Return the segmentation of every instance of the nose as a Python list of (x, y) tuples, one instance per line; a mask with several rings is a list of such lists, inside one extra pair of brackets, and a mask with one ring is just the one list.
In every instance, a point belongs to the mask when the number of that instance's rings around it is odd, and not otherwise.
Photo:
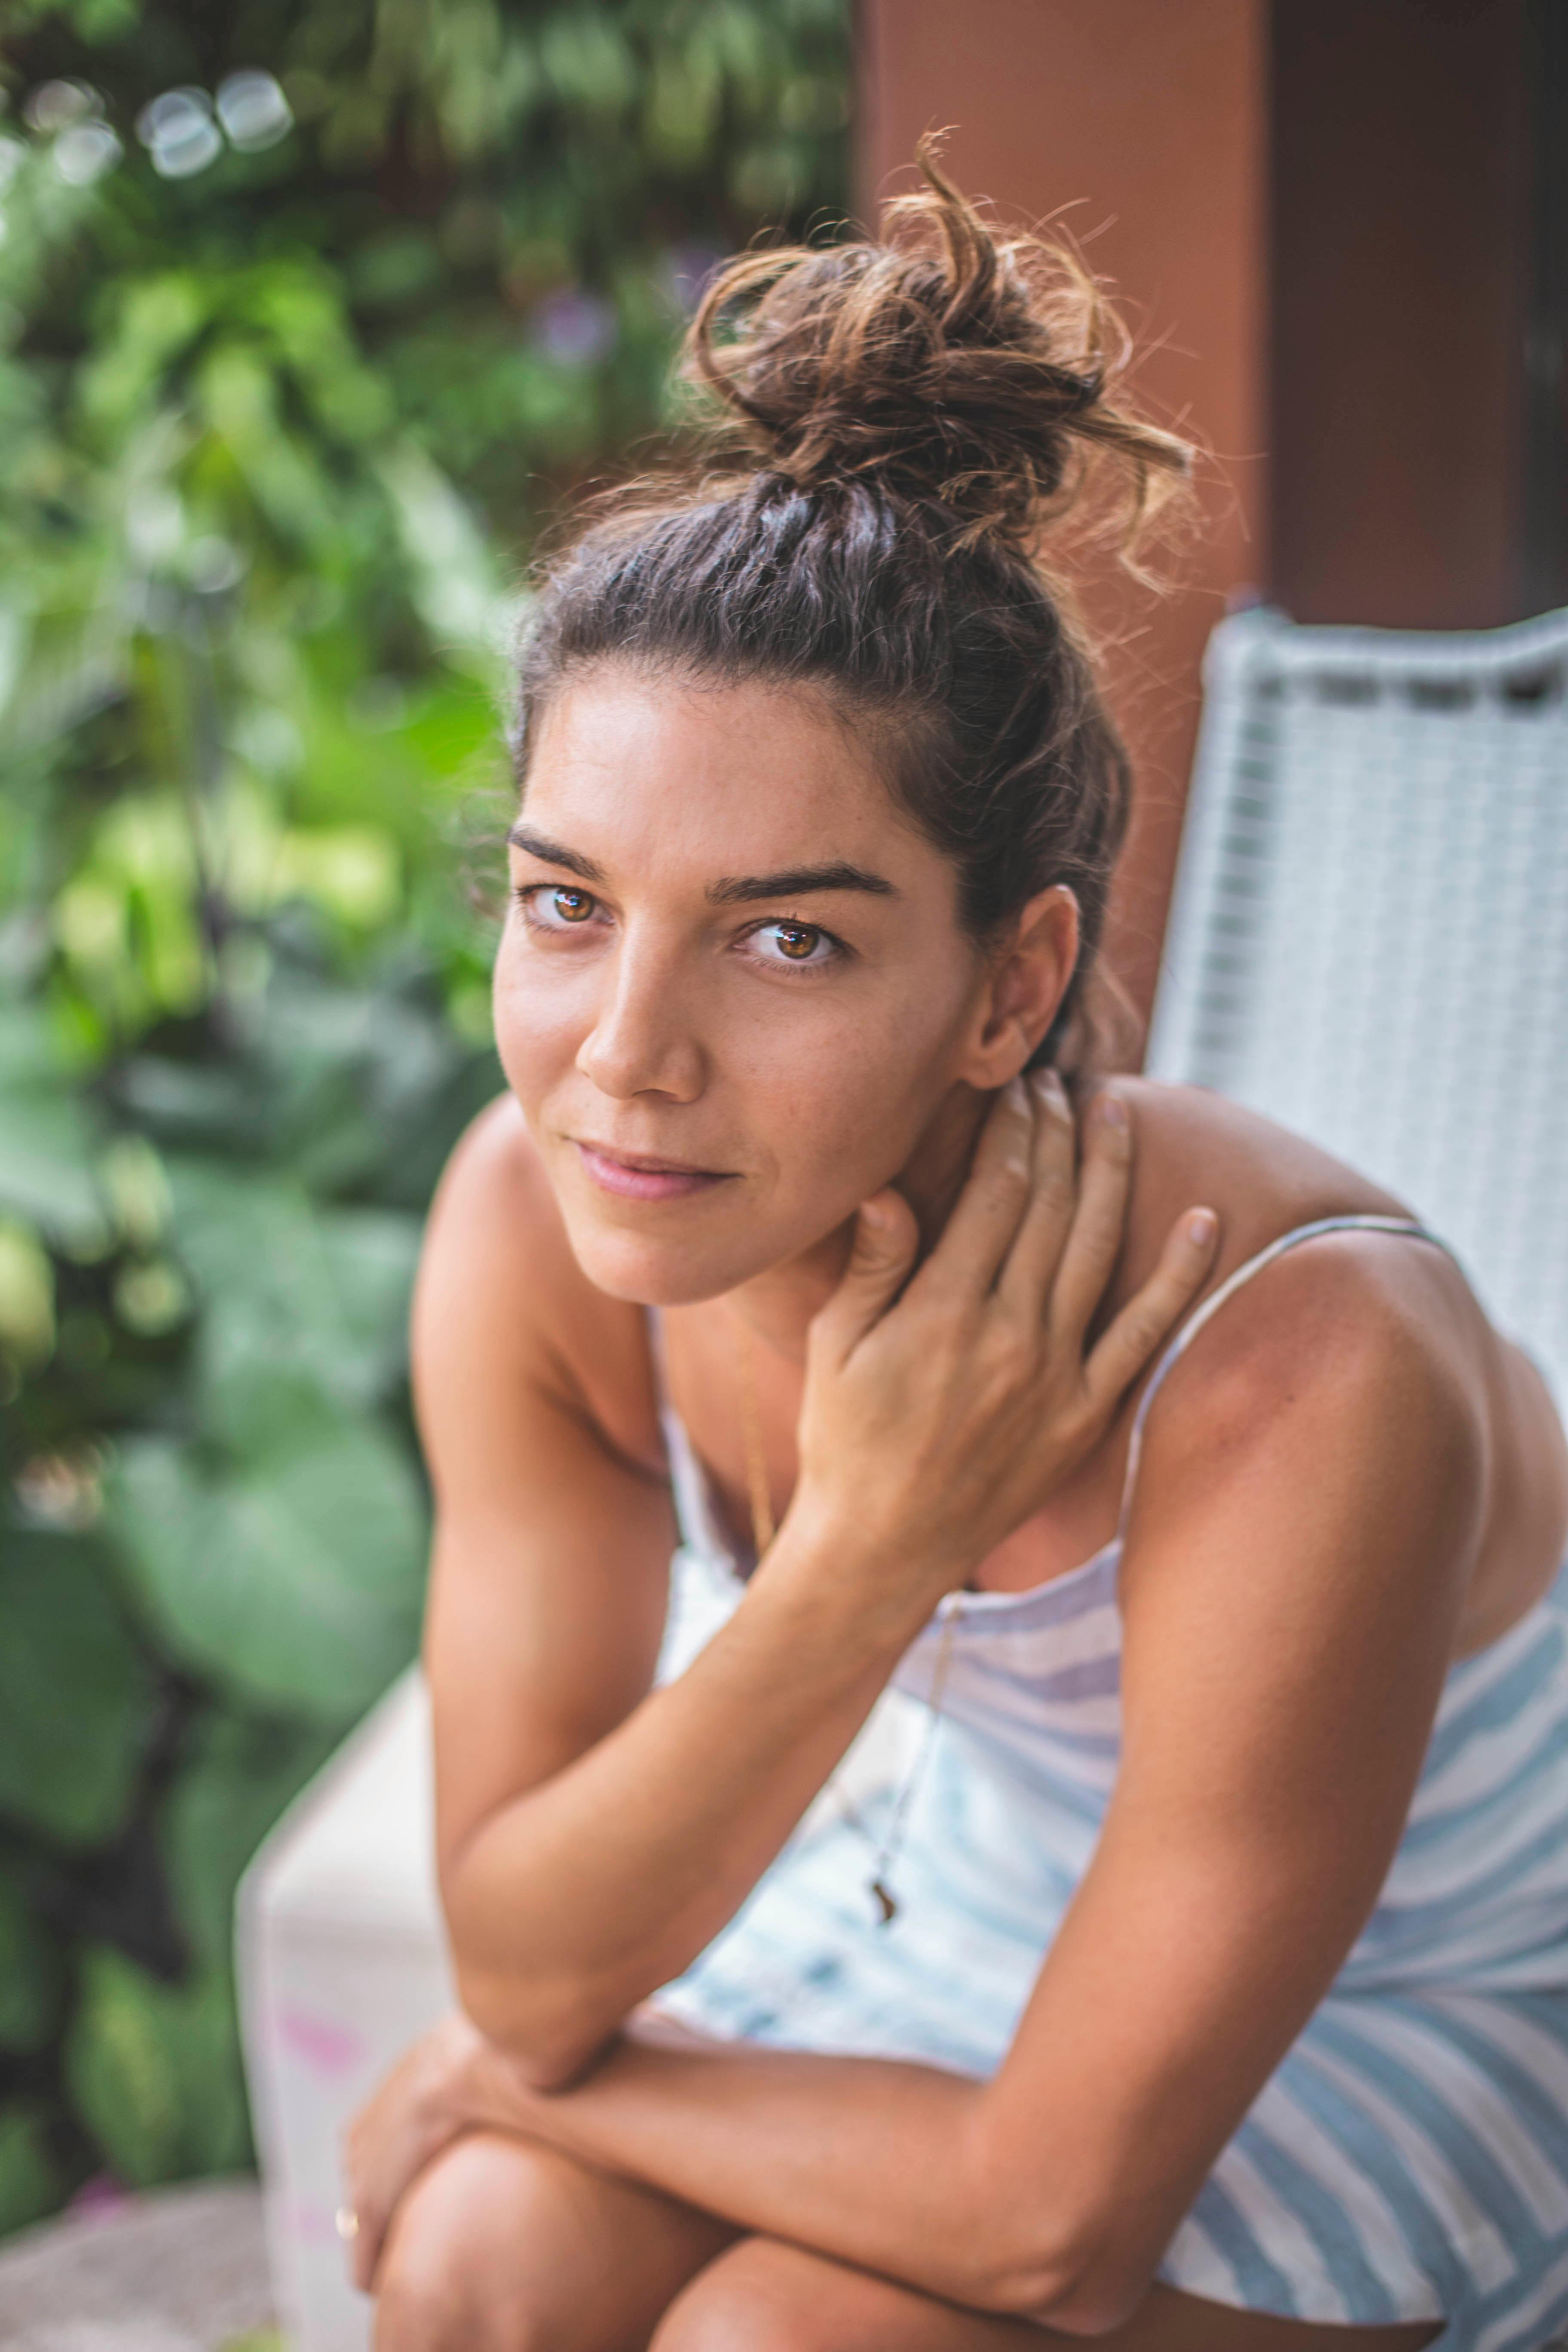
[(707, 1076), (707, 1055), (682, 1007), (682, 992), (668, 962), (648, 948), (626, 940), (605, 968), (605, 985), (595, 1019), (576, 1055), (576, 1066), (601, 1092), (619, 1100), (651, 1092), (680, 1103), (693, 1100), (701, 1093)]

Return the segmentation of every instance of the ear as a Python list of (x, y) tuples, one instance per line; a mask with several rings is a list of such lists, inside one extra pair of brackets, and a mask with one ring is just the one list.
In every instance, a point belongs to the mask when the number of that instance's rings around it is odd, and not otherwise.
[(1079, 947), (1079, 911), (1076, 896), (1068, 885), (1058, 884), (1038, 893), (1023, 907), (1012, 929), (993, 954), (967, 1053), (956, 1075), (981, 1090), (995, 1089), (1019, 1073), (1048, 1031), (1076, 970)]

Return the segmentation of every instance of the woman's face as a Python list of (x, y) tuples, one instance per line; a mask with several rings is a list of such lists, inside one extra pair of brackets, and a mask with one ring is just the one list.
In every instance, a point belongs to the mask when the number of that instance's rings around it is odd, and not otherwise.
[(862, 1200), (898, 1175), (955, 1094), (1000, 1082), (985, 1049), (994, 967), (958, 925), (955, 868), (898, 811), (867, 750), (811, 693), (763, 686), (684, 683), (608, 664), (573, 682), (549, 708), (531, 750), (525, 803), (510, 842), (512, 898), (496, 969), (495, 1010), (500, 1054), (558, 1198), (575, 1255), (592, 1281), (619, 1298), (669, 1304), (710, 1297), (809, 1251), (842, 1228)]

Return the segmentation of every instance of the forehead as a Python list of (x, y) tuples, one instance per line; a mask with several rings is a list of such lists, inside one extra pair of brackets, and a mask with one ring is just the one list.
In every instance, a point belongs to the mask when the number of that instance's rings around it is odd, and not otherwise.
[(531, 749), (526, 784), (527, 817), (539, 830), (595, 859), (608, 872), (685, 869), (730, 876), (838, 860), (879, 870), (900, 887), (952, 889), (951, 866), (895, 804), (868, 731), (850, 725), (819, 692), (752, 681), (716, 684), (641, 674), (625, 666), (607, 665), (574, 680), (548, 705)]

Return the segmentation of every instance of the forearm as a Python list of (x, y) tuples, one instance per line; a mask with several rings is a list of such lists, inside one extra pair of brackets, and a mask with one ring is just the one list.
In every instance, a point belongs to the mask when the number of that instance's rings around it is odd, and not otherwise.
[(918, 1589), (902, 1611), (858, 1609), (823, 1573), (808, 1539), (783, 1538), (733, 1615), (679, 1679), (650, 1694), (623, 1723), (573, 1763), (496, 1814), (471, 1837), (443, 1874), (447, 1916), (465, 2004), (489, 2036), (530, 2060), (542, 2080), (561, 2081), (581, 2069), (640, 2000), (688, 1966), (744, 1900), (859, 1728), (927, 1609)]
[(559, 2095), (534, 2092), (503, 2051), (477, 2051), (461, 2092), (466, 2122), (542, 2140), (594, 2165), (656, 2188), (749, 2230), (783, 2238), (973, 2308), (1039, 2314), (1063, 2305), (1068, 2275), (1052, 2262), (1049, 2231), (1006, 2196), (984, 2142), (984, 2086), (967, 2078), (921, 2065), (681, 2041), (635, 2027), (584, 2082)]

